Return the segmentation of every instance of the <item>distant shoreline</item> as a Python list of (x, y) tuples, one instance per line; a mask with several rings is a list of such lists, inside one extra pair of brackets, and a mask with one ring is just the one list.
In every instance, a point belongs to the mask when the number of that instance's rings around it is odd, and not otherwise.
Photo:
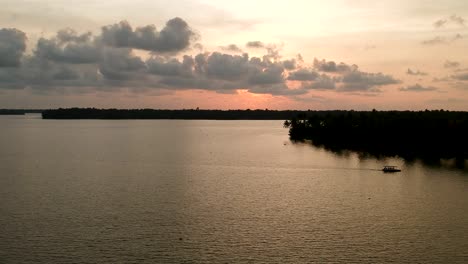
[(0, 109), (0, 115), (24, 115), (30, 113), (38, 113), (38, 114), (43, 112), (45, 110), (33, 109)]
[[(345, 114), (349, 112), (358, 113), (367, 113), (372, 111), (335, 110), (271, 110), (267, 109), (225, 110), (184, 109), (175, 110), (161, 109), (108, 109), (86, 108), (58, 108), (60, 109), (40, 110), (43, 119), (92, 119), (113, 120), (126, 119), (130, 120), (135, 119), (170, 119), (193, 120), (291, 120), (299, 116), (322, 116), (340, 114)], [(382, 113), (413, 113), (413, 111), (376, 111)], [(444, 111), (447, 113), (464, 113), (468, 114), (468, 112), (456, 112)]]
[(284, 120), (293, 118), (301, 114), (307, 113), (309, 111), (293, 110), (270, 110), (266, 109), (246, 110), (212, 110), (190, 109), (173, 110), (153, 109), (107, 109), (85, 108), (70, 108), (66, 109), (60, 109), (46, 110), (42, 111), (42, 119), (91, 119), (114, 120), (127, 120), (140, 119), (144, 120), (153, 119), (209, 120)]

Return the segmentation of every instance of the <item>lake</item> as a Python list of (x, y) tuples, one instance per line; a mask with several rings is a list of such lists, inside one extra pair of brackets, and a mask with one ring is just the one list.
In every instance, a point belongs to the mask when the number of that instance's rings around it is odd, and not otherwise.
[[(42, 120), (39, 115), (0, 116), (0, 263), (392, 263), (468, 263), (468, 171), (414, 162), (409, 163), (397, 158), (377, 159), (349, 153), (338, 154), (314, 147), (310, 144), (290, 142), (281, 121), (95, 120)], [(379, 171), (385, 165), (398, 165), (403, 172), (390, 174)]]

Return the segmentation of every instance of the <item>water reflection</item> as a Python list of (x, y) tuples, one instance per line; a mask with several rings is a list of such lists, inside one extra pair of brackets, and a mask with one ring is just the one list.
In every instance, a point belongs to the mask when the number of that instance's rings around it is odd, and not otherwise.
[[(0, 157), (0, 257), (3, 263), (54, 263), (58, 262), (109, 263), (315, 263), (334, 262), (357, 263), (463, 263), (468, 256), (468, 200), (466, 172), (395, 158), (380, 158), (344, 151), (337, 153), (305, 143), (292, 143), (278, 121), (173, 121), (168, 120), (126, 121), (79, 120), (61, 121), (20, 118), (1, 119)], [(398, 174), (386, 175), (379, 170), (386, 164), (401, 166), (404, 170)]]
[(303, 141), (291, 140), (291, 144), (307, 144), (312, 146), (318, 149), (324, 150), (333, 154), (341, 158), (348, 159), (351, 157), (356, 156), (360, 161), (375, 160), (380, 162), (384, 162), (390, 160), (394, 161), (395, 159), (399, 160), (403, 160), (406, 166), (410, 166), (421, 163), (425, 165), (435, 169), (439, 168), (444, 169), (456, 169), (464, 171), (468, 171), (468, 160), (464, 159), (460, 159), (454, 158), (450, 159), (432, 158), (403, 157), (393, 156), (388, 156), (384, 154), (364, 152), (355, 151), (351, 150), (338, 148), (333, 146), (329, 146), (321, 144), (316, 144), (309, 140)]

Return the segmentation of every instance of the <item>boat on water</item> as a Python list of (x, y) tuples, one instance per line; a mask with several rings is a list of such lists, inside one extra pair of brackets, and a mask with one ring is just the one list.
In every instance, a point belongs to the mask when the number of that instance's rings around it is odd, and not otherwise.
[(400, 172), (402, 171), (395, 166), (383, 166), (385, 167), (381, 170), (384, 172)]

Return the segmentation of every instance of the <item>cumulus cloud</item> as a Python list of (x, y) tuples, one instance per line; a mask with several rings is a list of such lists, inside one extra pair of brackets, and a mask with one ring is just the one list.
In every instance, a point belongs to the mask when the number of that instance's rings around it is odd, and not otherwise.
[(343, 86), (340, 88), (344, 91), (379, 91), (377, 87), (388, 85), (401, 83), (401, 81), (394, 78), (394, 77), (380, 73), (369, 73), (356, 70), (347, 73), (343, 76), (342, 80)]
[(99, 62), (99, 73), (103, 75), (106, 79), (111, 80), (123, 80), (134, 79), (140, 77), (138, 72), (142, 73), (146, 69), (146, 65), (141, 58), (134, 55), (130, 49), (105, 49)]
[(185, 55), (181, 63), (179, 60), (173, 58), (169, 60), (163, 57), (155, 56), (147, 60), (146, 63), (149, 73), (162, 76), (177, 76), (192, 77), (192, 70), (195, 64), (195, 62), (193, 58), (189, 56)]
[(0, 67), (15, 67), (19, 66), (22, 56), (26, 49), (26, 34), (16, 29), (0, 29)]
[(304, 68), (296, 71), (292, 72), (289, 73), (288, 80), (301, 81), (312, 81), (316, 79), (320, 76), (316, 71), (309, 69)]
[(357, 70), (357, 65), (348, 65), (342, 62), (338, 63), (337, 63), (333, 61), (319, 60), (315, 58), (313, 64), (314, 68), (320, 71), (327, 72), (345, 72)]
[(249, 71), (249, 60), (248, 56), (244, 55), (243, 56), (235, 55), (224, 54), (217, 52), (215, 52), (209, 55), (198, 55), (201, 63), (200, 56), (204, 56), (203, 62), (206, 61), (206, 63), (202, 63), (198, 65), (198, 68), (202, 70), (209, 77), (214, 79), (229, 80), (238, 80), (243, 78)]
[(282, 65), (280, 64), (271, 64), (264, 68), (262, 69), (258, 68), (254, 68), (251, 72), (249, 79), (248, 77), (248, 82), (249, 84), (258, 85), (264, 85), (283, 84), (285, 80), (283, 75), (284, 69)]
[(423, 92), (439, 90), (437, 88), (430, 86), (423, 86), (419, 84), (414, 84), (416, 85), (412, 85), (405, 87), (403, 87), (399, 89), (400, 91), (409, 92)]
[(316, 78), (313, 82), (305, 83), (303, 84), (303, 88), (305, 89), (326, 90), (335, 90), (337, 87), (337, 83), (341, 82), (340, 78), (336, 77), (331, 77), (325, 74), (322, 74)]
[[(239, 54), (228, 54), (234, 52), (241, 52), (240, 48), (234, 44), (224, 47), (228, 52), (205, 52), (201, 47), (198, 54), (184, 55), (177, 53), (191, 46), (194, 34), (190, 28), (182, 19), (177, 18), (168, 21), (163, 29), (158, 32), (154, 26), (139, 27), (134, 30), (127, 21), (102, 28), (101, 32), (96, 35), (89, 32), (81, 33), (69, 28), (58, 31), (56, 35), (48, 38), (43, 37), (39, 39), (29, 55), (25, 55), (26, 45), (26, 35), (15, 29), (0, 29), (0, 89), (26, 89), (39, 93), (64, 90), (79, 93), (83, 91), (126, 89), (137, 92), (152, 89), (168, 91), (195, 89), (214, 91), (220, 93), (234, 93), (241, 88), (252, 93), (267, 94), (297, 98), (313, 89), (320, 90), (372, 92), (382, 86), (397, 83), (393, 77), (379, 73), (369, 73), (360, 71), (356, 65), (314, 59), (313, 65), (308, 65), (299, 54), (294, 58), (283, 59), (280, 51), (282, 47), (257, 41), (248, 43), (247, 47), (263, 48), (264, 56), (251, 56), (247, 53)], [(146, 50), (145, 55), (134, 50)]]
[(295, 69), (297, 64), (296, 59), (291, 59), (289, 60), (284, 60), (283, 63), (284, 68), (288, 70), (293, 70)]
[(200, 43), (195, 43), (193, 46), (194, 49), (199, 51), (203, 51), (204, 50), (204, 46)]
[(65, 81), (70, 80), (76, 80), (80, 78), (80, 75), (75, 71), (70, 68), (65, 66), (66, 67), (61, 68), (56, 72), (52, 76), (54, 80), (61, 80)]
[(74, 42), (78, 42), (78, 43), (82, 42), (86, 42), (90, 41), (92, 37), (92, 33), (91, 32), (87, 32), (82, 34), (77, 33), (74, 29), (68, 28), (60, 30), (57, 33), (57, 38), (61, 43)]
[(316, 89), (320, 89), (331, 90), (336, 89), (336, 83), (337, 83), (339, 79), (335, 77), (332, 77), (322, 74), (319, 78), (312, 83), (311, 88)]
[(3, 89), (19, 89), (24, 88), (25, 84), (22, 77), (22, 72), (17, 69), (19, 68), (9, 67), (0, 67), (0, 88)]
[(413, 71), (409, 67), (406, 73), (406, 74), (411, 75), (420, 76), (424, 76), (429, 75), (425, 72), (422, 72), (418, 70)]
[(98, 52), (99, 47), (97, 47), (94, 43), (87, 41), (85, 42), (81, 41), (77, 42), (75, 39), (70, 39), (67, 41), (62, 40), (57, 37), (57, 38), (50, 39), (40, 38), (36, 46), (35, 55), (42, 58), (50, 60), (59, 62), (81, 64), (90, 63), (94, 63), (98, 61), (99, 51)]
[[(346, 65), (346, 67), (338, 68), (321, 68), (324, 73), (318, 74), (320, 73), (301, 70), (294, 72), (296, 74), (290, 76), (289, 80), (299, 79), (303, 81), (302, 86), (304, 89), (327, 90), (334, 90), (338, 92), (344, 92), (348, 93), (357, 92), (380, 92), (379, 88), (383, 86), (401, 83), (402, 82), (392, 76), (381, 73), (372, 73), (360, 71), (356, 65), (350, 66), (344, 64), (340, 65)], [(325, 64), (328, 65), (337, 65), (335, 64)]]
[(102, 41), (106, 44), (115, 47), (123, 47), (139, 49), (160, 53), (170, 53), (182, 51), (190, 46), (191, 42), (196, 36), (196, 35), (185, 21), (180, 18), (175, 18), (168, 21), (163, 29), (159, 33), (154, 25), (148, 25), (143, 27), (139, 27), (134, 30), (130, 24), (126, 21), (123, 21), (117, 24), (106, 26), (102, 28)]

